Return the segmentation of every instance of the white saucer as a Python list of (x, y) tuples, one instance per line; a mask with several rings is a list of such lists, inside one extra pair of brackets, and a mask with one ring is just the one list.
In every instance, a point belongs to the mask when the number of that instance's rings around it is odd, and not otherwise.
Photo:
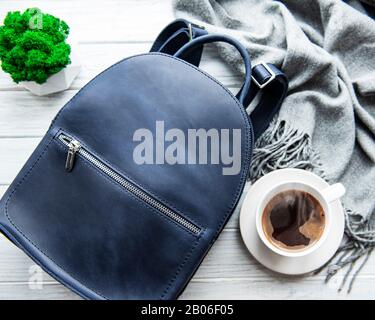
[(286, 257), (278, 255), (270, 250), (262, 241), (259, 237), (256, 229), (255, 218), (257, 203), (264, 191), (278, 183), (287, 181), (291, 179), (309, 183), (317, 188), (322, 189), (330, 185), (322, 179), (308, 171), (297, 169), (282, 169), (270, 173), (264, 176), (251, 186), (242, 204), (240, 216), (240, 228), (242, 237), (245, 244), (252, 255), (262, 264), (266, 267), (276, 272), (291, 275), (305, 274), (317, 269), (323, 265), (334, 255), (341, 243), (344, 231), (345, 219), (342, 206), (340, 200), (335, 201), (331, 204), (332, 206), (333, 217), (332, 226), (325, 242), (315, 251), (310, 254), (300, 257)]

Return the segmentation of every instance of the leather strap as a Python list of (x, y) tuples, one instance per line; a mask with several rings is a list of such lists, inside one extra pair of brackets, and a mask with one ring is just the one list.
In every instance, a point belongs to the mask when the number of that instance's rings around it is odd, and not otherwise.
[(250, 115), (253, 127), (255, 141), (266, 130), (273, 118), (279, 110), (288, 90), (288, 79), (284, 73), (272, 64), (262, 62), (252, 68), (252, 76), (253, 82), (248, 96), (244, 104), (245, 108), (248, 106), (258, 93), (262, 95), (261, 96), (258, 103)]
[[(285, 74), (273, 64), (261, 62), (261, 63), (253, 67), (251, 73), (252, 82), (250, 87), (247, 86), (246, 78), (244, 84), (236, 96), (246, 109), (258, 93), (262, 95), (261, 96), (258, 103), (250, 115), (251, 120), (253, 127), (255, 140), (265, 131), (272, 119), (279, 110), (288, 89), (288, 80)], [(170, 24), (159, 34), (150, 51), (153, 52), (163, 52), (174, 56), (181, 48), (194, 39), (207, 35), (209, 33), (202, 27), (183, 19), (178, 19)], [(189, 54), (181, 57), (186, 61), (198, 67), (201, 59), (204, 40), (195, 46), (188, 52)], [(230, 42), (236, 42), (236, 40), (226, 36), (220, 36), (221, 40), (216, 41), (222, 41), (222, 38), (231, 39)]]
[[(149, 52), (162, 52), (168, 54), (173, 55), (184, 45), (190, 41), (201, 36), (209, 34), (203, 27), (202, 27), (183, 19), (177, 19), (165, 27), (158, 36), (152, 46)], [(203, 46), (199, 46), (191, 55), (184, 60), (198, 67), (202, 56)]]
[(173, 56), (183, 59), (187, 56), (188, 57), (190, 53), (195, 51), (197, 47), (201, 47), (203, 44), (215, 42), (225, 42), (234, 46), (239, 52), (243, 60), (245, 67), (245, 80), (243, 85), (237, 96), (238, 100), (244, 105), (250, 90), (251, 78), (252, 73), (251, 66), (251, 62), (250, 57), (245, 48), (242, 44), (233, 38), (223, 35), (211, 34), (213, 35), (205, 35), (194, 39), (187, 43), (177, 51)]

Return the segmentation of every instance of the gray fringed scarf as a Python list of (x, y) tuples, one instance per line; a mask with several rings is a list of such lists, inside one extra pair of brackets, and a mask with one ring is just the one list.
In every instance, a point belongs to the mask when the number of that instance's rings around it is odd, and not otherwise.
[[(352, 287), (353, 281), (366, 262), (375, 244), (375, 21), (364, 14), (363, 8), (358, 1), (343, 2), (338, 0), (288, 0), (282, 1), (256, 0), (175, 0), (174, 5), (177, 15), (194, 21), (205, 26), (211, 32), (225, 33), (238, 39), (247, 46), (254, 64), (262, 60), (276, 64), (285, 71), (290, 80), (290, 89), (278, 116), (256, 144), (250, 178), (255, 180), (272, 170), (291, 167), (311, 170), (331, 182), (341, 181), (348, 190), (343, 200), (346, 217), (346, 238), (335, 257), (328, 264), (327, 282), (338, 270), (346, 266), (347, 270), (339, 290), (343, 288), (350, 275), (349, 292)], [(227, 46), (217, 45), (221, 57), (239, 72), (243, 72), (240, 57), (233, 49)], [(360, 266), (354, 263), (361, 258)], [(374, 4), (373, 0), (367, 0), (366, 3)]]

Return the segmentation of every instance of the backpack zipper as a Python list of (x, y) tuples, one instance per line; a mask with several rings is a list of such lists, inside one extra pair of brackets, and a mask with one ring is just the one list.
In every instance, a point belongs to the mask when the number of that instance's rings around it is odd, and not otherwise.
[(68, 147), (67, 156), (65, 166), (66, 171), (71, 172), (73, 168), (77, 154), (78, 154), (84, 158), (97, 168), (128, 191), (172, 220), (196, 235), (200, 233), (201, 229), (193, 223), (160, 202), (131, 182), (109, 167), (84, 148), (79, 141), (61, 133), (58, 138), (64, 145)]

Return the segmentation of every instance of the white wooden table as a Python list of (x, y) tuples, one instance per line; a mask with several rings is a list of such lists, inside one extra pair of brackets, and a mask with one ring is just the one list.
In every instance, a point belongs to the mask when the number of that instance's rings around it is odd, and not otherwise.
[[(78, 48), (84, 68), (69, 90), (49, 97), (36, 97), (14, 84), (5, 73), (0, 72), (0, 196), (4, 193), (47, 129), (51, 121), (60, 108), (85, 84), (95, 75), (108, 66), (127, 56), (148, 51), (152, 41), (163, 27), (173, 19), (171, 0), (41, 0), (37, 1), (23, 0), (0, 0), (0, 22), (9, 10), (22, 10), (28, 7), (38, 7), (63, 19), (71, 26), (71, 34), (78, 43)], [(252, 258), (243, 245), (238, 228), (238, 212), (232, 218), (182, 295), (182, 299), (338, 299), (375, 298), (375, 260), (373, 256), (359, 276), (351, 294), (344, 292), (338, 293), (337, 289), (343, 277), (343, 272), (339, 273), (329, 284), (324, 284), (324, 274), (315, 276), (295, 277), (280, 276), (265, 269)], [(0, 299), (79, 299), (79, 297), (61, 285), (41, 270), (21, 251), (0, 236)], [(216, 59), (212, 49), (207, 49), (201, 67), (218, 79), (232, 90), (237, 90), (241, 81), (223, 63)]]

